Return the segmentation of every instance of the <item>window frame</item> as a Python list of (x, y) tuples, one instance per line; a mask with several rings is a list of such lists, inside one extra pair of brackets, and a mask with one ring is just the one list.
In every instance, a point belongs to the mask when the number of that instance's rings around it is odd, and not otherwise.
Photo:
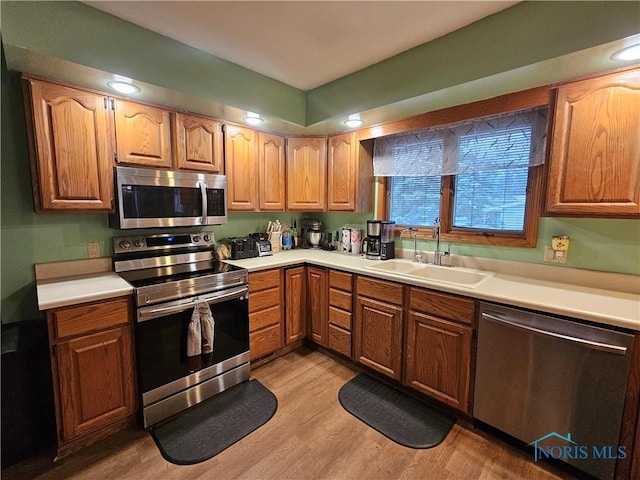
[[(545, 166), (548, 162), (543, 165), (529, 167), (523, 233), (489, 231), (484, 233), (478, 229), (453, 227), (453, 203), (455, 192), (455, 175), (442, 176), (440, 207), (441, 239), (443, 241), (499, 246), (535, 248), (537, 243), (538, 226), (542, 211), (542, 201), (544, 190)], [(448, 108), (373, 127), (359, 132), (359, 139), (363, 140), (477, 118), (491, 115), (544, 106), (551, 107), (553, 90), (549, 85), (472, 103)], [(377, 189), (376, 219), (389, 220), (390, 177), (376, 177)], [(432, 239), (433, 229), (427, 226), (417, 228), (417, 239)], [(396, 225), (395, 234), (398, 237), (406, 225)], [(549, 111), (547, 133), (551, 131), (552, 115)], [(548, 160), (550, 136), (547, 134), (546, 160)]]

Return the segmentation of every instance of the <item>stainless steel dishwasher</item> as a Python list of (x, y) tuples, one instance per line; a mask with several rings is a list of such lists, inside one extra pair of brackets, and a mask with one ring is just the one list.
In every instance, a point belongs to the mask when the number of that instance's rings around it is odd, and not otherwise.
[(537, 460), (541, 458), (555, 458), (566, 462), (601, 479), (613, 478), (618, 447), (633, 335), (619, 331), (597, 327), (561, 318), (481, 302), (478, 331), (477, 362), (473, 414), (475, 418), (533, 446), (532, 456)]

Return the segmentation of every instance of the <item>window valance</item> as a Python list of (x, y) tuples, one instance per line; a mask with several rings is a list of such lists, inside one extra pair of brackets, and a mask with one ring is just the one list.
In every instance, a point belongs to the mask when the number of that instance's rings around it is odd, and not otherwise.
[(547, 114), (548, 107), (531, 109), (484, 117), (458, 123), (439, 126), (416, 131), (376, 139), (374, 149), (374, 175), (379, 176), (401, 176), (408, 177), (452, 175), (539, 165), (544, 163), (546, 138)]

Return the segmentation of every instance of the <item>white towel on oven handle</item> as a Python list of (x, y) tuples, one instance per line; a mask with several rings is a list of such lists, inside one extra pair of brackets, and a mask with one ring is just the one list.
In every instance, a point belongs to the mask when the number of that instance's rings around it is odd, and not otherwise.
[(202, 332), (202, 353), (210, 353), (213, 351), (214, 339), (214, 326), (215, 324), (211, 310), (209, 306), (206, 302), (201, 302), (196, 307), (200, 311), (200, 316)]
[(187, 339), (187, 356), (189, 357), (196, 356), (201, 354), (202, 337), (201, 336), (201, 316), (198, 302), (194, 308), (188, 328)]

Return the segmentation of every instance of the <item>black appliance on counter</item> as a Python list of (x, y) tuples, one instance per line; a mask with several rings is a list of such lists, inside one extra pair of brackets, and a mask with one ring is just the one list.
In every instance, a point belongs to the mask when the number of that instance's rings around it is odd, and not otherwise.
[(231, 237), (226, 240), (230, 246), (230, 259), (234, 260), (258, 257), (258, 246), (256, 240), (250, 237)]
[(273, 255), (272, 246), (270, 241), (268, 238), (267, 234), (263, 233), (253, 233), (249, 234), (249, 238), (251, 238), (255, 240), (259, 257), (268, 256)]
[[(134, 330), (139, 392), (141, 399), (143, 425), (147, 428), (249, 378), (249, 357), (248, 274), (246, 269), (215, 260), (213, 249), (216, 240), (210, 232), (123, 237), (114, 239), (114, 271), (133, 286), (136, 305)], [(187, 343), (190, 337), (190, 325), (196, 304), (202, 307), (203, 302), (208, 305), (214, 320), (212, 352), (203, 347), (201, 354), (187, 355)]]

